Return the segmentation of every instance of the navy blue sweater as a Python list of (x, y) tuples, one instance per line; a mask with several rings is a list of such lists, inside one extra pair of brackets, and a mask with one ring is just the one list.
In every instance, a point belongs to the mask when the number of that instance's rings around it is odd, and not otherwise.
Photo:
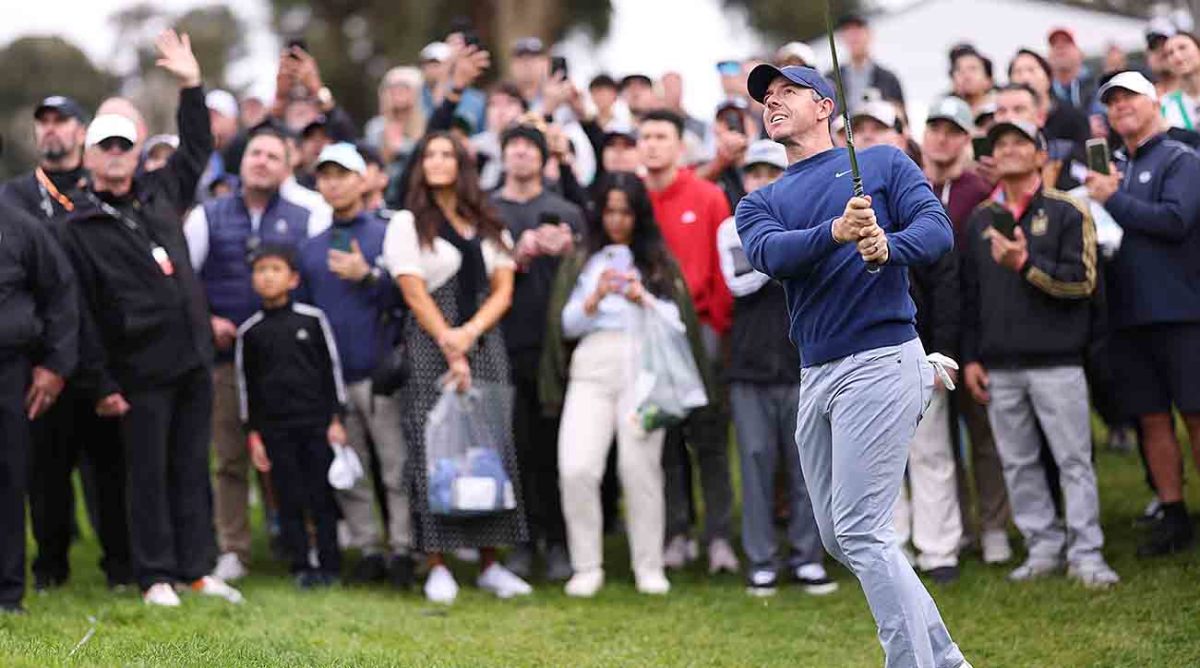
[(788, 296), (791, 340), (800, 348), (803, 367), (813, 366), (877, 347), (900, 344), (917, 337), (914, 305), (909, 295), (908, 266), (929, 264), (951, 249), (954, 241), (949, 219), (921, 171), (899, 148), (880, 146), (858, 152), (866, 194), (871, 195), (879, 226), (885, 230), (889, 244), (889, 264), (871, 275), (853, 243), (839, 244), (832, 238), (832, 224), (853, 194), (847, 150), (834, 148), (791, 165), (779, 180), (743, 198), (736, 210), (737, 227), (749, 260), (756, 269), (782, 281)]
[(348, 384), (367, 379), (377, 365), (384, 341), (391, 341), (391, 334), (383, 331), (382, 315), (394, 305), (400, 295), (386, 272), (373, 282), (355, 283), (341, 279), (328, 269), (328, 256), (334, 234), (344, 231), (357, 241), (367, 262), (376, 267), (380, 257), (387, 225), (384, 220), (373, 214), (364, 213), (348, 221), (335, 220), (330, 228), (304, 243), (300, 252), (301, 287), (297, 294), (297, 300), (315, 305), (325, 313), (331, 325), (341, 359), (344, 381)]
[(1115, 161), (1123, 177), (1119, 190), (1105, 203), (1105, 207), (1124, 231), (1120, 248), (1107, 269), (1109, 311), (1113, 327), (1123, 328), (1163, 323), (1200, 322), (1200, 193), (1200, 158), (1187, 145), (1167, 139), (1164, 133), (1144, 142), (1129, 159), (1127, 148), (1114, 152)]

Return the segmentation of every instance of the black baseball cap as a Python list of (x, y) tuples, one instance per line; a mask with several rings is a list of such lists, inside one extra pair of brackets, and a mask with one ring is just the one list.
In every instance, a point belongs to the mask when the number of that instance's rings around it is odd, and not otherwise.
[(1044, 135), (1036, 125), (1025, 121), (1017, 121), (998, 122), (990, 128), (987, 134), (988, 139), (993, 143), (1003, 135), (1013, 132), (1020, 134), (1026, 139), (1034, 143), (1038, 150), (1046, 150), (1046, 141)]
[(868, 22), (863, 14), (852, 12), (843, 15), (839, 17), (835, 25), (835, 29), (840, 29), (852, 25), (862, 27), (868, 26)]
[(644, 74), (636, 73), (627, 75), (621, 79), (619, 88), (622, 92), (632, 83), (640, 83), (653, 88), (653, 82), (651, 78)]
[(620, 141), (626, 142), (632, 145), (636, 145), (638, 141), (637, 129), (631, 126), (618, 125), (611, 128), (605, 133), (601, 146), (602, 149), (613, 143)]
[(75, 119), (83, 123), (87, 122), (86, 115), (80, 105), (73, 99), (65, 96), (55, 95), (44, 98), (34, 111), (34, 119), (40, 118), (43, 113), (51, 110), (56, 111), (66, 117)]
[(823, 98), (833, 99), (836, 109), (837, 105), (836, 93), (830, 82), (816, 70), (810, 67), (802, 66), (790, 66), (779, 68), (766, 62), (756, 66), (749, 74), (747, 84), (749, 94), (757, 102), (762, 103), (769, 84), (777, 77), (782, 76), (797, 85), (814, 90)]

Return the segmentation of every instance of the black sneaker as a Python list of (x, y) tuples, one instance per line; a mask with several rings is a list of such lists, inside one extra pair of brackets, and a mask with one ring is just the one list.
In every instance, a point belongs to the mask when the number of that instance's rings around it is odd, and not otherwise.
[(822, 564), (816, 563), (800, 565), (794, 569), (795, 579), (809, 595), (822, 596), (834, 593), (838, 588), (838, 583), (829, 578), (827, 573)]
[(50, 590), (62, 587), (66, 584), (68, 578), (65, 576), (46, 574), (39, 574), (35, 573), (35, 590), (39, 593), (46, 593)]
[(394, 555), (390, 561), (387, 568), (387, 579), (393, 587), (400, 589), (409, 589), (415, 581), (415, 564), (413, 559), (408, 555)]
[(767, 597), (775, 595), (777, 591), (778, 581), (778, 577), (775, 571), (767, 569), (760, 569), (751, 571), (747, 578), (746, 593), (752, 596), (761, 597)]
[(554, 582), (564, 582), (570, 579), (573, 574), (573, 570), (571, 566), (567, 549), (563, 544), (553, 543), (547, 549), (545, 555), (546, 571), (545, 576), (547, 580)]
[(1165, 514), (1161, 503), (1155, 496), (1148, 504), (1141, 515), (1134, 519), (1134, 526), (1140, 528), (1152, 528), (1164, 519)]
[(298, 587), (304, 590), (311, 590), (327, 588), (338, 585), (341, 582), (336, 574), (328, 573), (324, 573), (314, 570), (308, 570), (302, 572), (296, 576), (295, 580)]
[(1177, 521), (1165, 517), (1151, 527), (1149, 537), (1138, 546), (1137, 557), (1147, 558), (1165, 556), (1186, 550), (1192, 546), (1194, 539), (1193, 531), (1189, 520)]
[(960, 576), (960, 571), (958, 565), (947, 566), (930, 569), (925, 572), (935, 584), (942, 586), (952, 584), (958, 581)]
[(534, 552), (534, 545), (527, 543), (516, 546), (508, 555), (503, 564), (510, 572), (527, 581), (531, 579), (533, 570)]
[(389, 576), (387, 565), (382, 554), (371, 554), (361, 558), (351, 572), (348, 581), (355, 584), (363, 584), (381, 582)]

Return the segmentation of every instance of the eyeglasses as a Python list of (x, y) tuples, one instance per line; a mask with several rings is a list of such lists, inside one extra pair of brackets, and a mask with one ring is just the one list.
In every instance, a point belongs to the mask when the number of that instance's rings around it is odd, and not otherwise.
[(742, 69), (740, 63), (736, 61), (722, 61), (717, 64), (718, 73), (725, 76), (732, 76), (740, 74)]
[(121, 153), (125, 153), (132, 149), (133, 143), (127, 139), (120, 137), (111, 137), (101, 140), (98, 144), (99, 148), (104, 152), (108, 152), (115, 148)]

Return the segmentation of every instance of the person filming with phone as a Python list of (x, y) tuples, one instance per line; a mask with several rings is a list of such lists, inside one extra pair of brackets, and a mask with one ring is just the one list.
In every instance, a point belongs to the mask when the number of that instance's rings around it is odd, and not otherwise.
[[(1042, 183), (1039, 171), (1048, 158), (1044, 136), (1034, 124), (1023, 121), (1000, 122), (989, 131), (999, 184), (989, 201), (978, 207), (969, 221), (962, 254), (964, 383), (977, 402), (987, 406), (1015, 522), (1027, 543), (1028, 559), (1008, 575), (1010, 582), (1028, 581), (1060, 572), (1066, 560), (1070, 577), (1091, 588), (1105, 588), (1120, 581), (1103, 559), (1097, 483), (1092, 461), (1088, 387), (1083, 366), (1087, 347), (1092, 338), (1092, 301), (1097, 281), (1095, 229), (1086, 205)], [(1059, 523), (1039, 453), (1041, 442), (1039, 426), (1059, 468), (1065, 508), (1066, 530)]]
[(1091, 198), (1101, 203), (1124, 232), (1120, 249), (1107, 268), (1114, 374), (1123, 379), (1122, 412), (1139, 419), (1145, 456), (1164, 514), (1138, 552), (1143, 556), (1165, 555), (1187, 548), (1193, 540), (1192, 524), (1183, 501), (1182, 460), (1172, 409), (1182, 413), (1195, 455), (1200, 455), (1200, 359), (1196, 352), (1200, 337), (1200, 281), (1196, 281), (1196, 259), (1200, 246), (1196, 223), (1200, 216), (1200, 158), (1184, 144), (1169, 139), (1162, 126), (1156, 89), (1141, 73), (1129, 71), (1116, 74), (1098, 93), (1106, 108), (1110, 125), (1125, 145), (1114, 153), (1115, 163), (1107, 171), (1089, 170), (1085, 185)]

